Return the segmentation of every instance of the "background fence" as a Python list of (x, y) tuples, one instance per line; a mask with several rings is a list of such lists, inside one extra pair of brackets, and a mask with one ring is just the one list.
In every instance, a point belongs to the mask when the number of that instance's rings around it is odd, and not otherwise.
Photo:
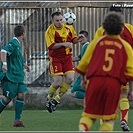
[[(80, 30), (87, 30), (89, 33), (89, 41), (93, 40), (93, 36), (98, 27), (102, 25), (103, 18), (106, 13), (107, 13), (108, 9), (109, 6), (113, 4), (112, 2), (108, 3), (102, 3), (104, 2), (98, 3), (87, 3), (81, 2), (75, 3), (77, 2), (71, 4), (71, 2), (67, 3), (55, 2), (56, 3), (40, 2), (36, 2), (38, 3), (32, 2), (27, 3), (25, 2), (21, 3), (13, 2), (0, 2), (1, 6), (0, 11), (0, 27), (1, 31), (0, 36), (0, 47), (4, 46), (14, 35), (13, 34), (13, 30), (15, 26), (19, 24), (23, 24), (25, 26), (26, 32), (26, 36), (22, 43), (23, 45), (23, 50), (24, 56), (27, 61), (27, 62), (31, 67), (31, 72), (27, 73), (26, 71), (26, 76), (25, 81), (28, 85), (39, 86), (48, 86), (51, 84), (52, 80), (51, 76), (49, 75), (48, 68), (48, 56), (46, 44), (44, 36), (44, 34), (47, 28), (51, 23), (51, 16), (52, 12), (57, 11), (61, 11), (63, 15), (64, 13), (69, 11), (73, 12), (76, 16), (76, 21), (73, 25), (77, 33), (77, 35)], [(122, 6), (123, 6), (123, 13), (125, 21), (132, 24), (133, 22), (133, 14), (132, 3), (126, 3), (124, 6), (124, 3), (115, 3)], [(73, 46), (73, 56), (79, 55), (81, 48), (80, 44), (77, 44)], [(73, 64), (76, 66), (78, 62), (77, 62)], [(75, 74), (75, 79), (77, 76), (77, 74)]]

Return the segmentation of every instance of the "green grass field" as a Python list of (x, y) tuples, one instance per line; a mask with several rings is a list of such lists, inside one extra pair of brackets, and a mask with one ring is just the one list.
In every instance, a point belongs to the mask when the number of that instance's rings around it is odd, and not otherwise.
[[(0, 131), (78, 131), (78, 123), (81, 116), (82, 110), (58, 110), (58, 109), (52, 113), (50, 113), (45, 110), (24, 110), (23, 113), (22, 119), (26, 127), (22, 128), (13, 127), (14, 111), (15, 110), (5, 110), (1, 115), (1, 122)], [(133, 109), (131, 109), (129, 113), (129, 125), (132, 131), (133, 131), (133, 120), (132, 116), (133, 112)], [(116, 121), (114, 131), (122, 131), (119, 125), (119, 117)], [(96, 124), (92, 127), (91, 131), (98, 131), (99, 127), (99, 120), (97, 120)]]

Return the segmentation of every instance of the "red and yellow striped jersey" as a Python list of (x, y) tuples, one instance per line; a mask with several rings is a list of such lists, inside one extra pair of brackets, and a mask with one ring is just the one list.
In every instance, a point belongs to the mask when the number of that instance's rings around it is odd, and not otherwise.
[(79, 64), (76, 68), (76, 71), (80, 73), (81, 74), (86, 74), (86, 77), (89, 78), (93, 76), (109, 76), (118, 79), (124, 86), (127, 82), (127, 79), (133, 79), (133, 56), (132, 47), (123, 39), (118, 35), (116, 36), (115, 34), (114, 36), (104, 35), (104, 36), (98, 39), (94, 39), (89, 45), (86, 51)]
[(72, 25), (69, 25), (63, 24), (61, 29), (58, 29), (57, 26), (56, 28), (54, 24), (51, 24), (46, 31), (45, 34), (46, 43), (49, 50), (49, 56), (54, 57), (61, 57), (65, 56), (69, 54), (71, 54), (71, 52), (72, 48), (68, 48), (64, 47), (64, 46), (57, 49), (52, 50), (52, 49), (49, 48), (53, 47), (56, 43), (69, 42), (73, 42), (73, 39), (77, 37), (77, 35)]

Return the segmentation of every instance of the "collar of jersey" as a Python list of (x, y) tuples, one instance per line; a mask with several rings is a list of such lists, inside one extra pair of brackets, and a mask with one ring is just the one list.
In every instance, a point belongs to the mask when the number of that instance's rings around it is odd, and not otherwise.
[(85, 46), (87, 44), (89, 44), (89, 42), (87, 42), (82, 45)]
[(20, 43), (18, 39), (15, 37), (12, 38), (15, 39)]
[(115, 38), (119, 38), (121, 36), (119, 35), (112, 35), (106, 34), (106, 36)]
[(61, 28), (57, 28), (53, 23), (54, 28), (58, 30), (61, 30), (64, 26), (64, 25), (63, 23)]

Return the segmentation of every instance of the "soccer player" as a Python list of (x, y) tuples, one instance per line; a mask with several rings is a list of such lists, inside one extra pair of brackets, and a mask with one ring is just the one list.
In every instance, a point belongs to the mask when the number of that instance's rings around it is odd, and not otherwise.
[[(124, 25), (124, 23), (122, 17), (123, 16), (118, 13), (114, 12), (109, 12), (105, 17), (103, 23), (103, 27), (106, 33), (105, 35), (98, 39), (94, 39), (89, 45), (79, 64), (76, 68), (76, 71), (80, 73), (83, 77), (83, 83), (86, 84), (86, 88), (85, 103), (84, 110), (82, 114), (82, 116), (79, 122), (79, 130), (82, 131), (89, 131), (96, 120), (98, 118), (104, 119), (103, 120), (103, 122), (99, 129), (99, 131), (113, 131), (114, 123), (114, 121), (117, 117), (116, 111), (118, 106), (121, 92), (121, 86), (126, 84), (128, 80), (133, 80), (133, 55), (132, 48), (129, 43), (124, 40), (120, 37), (120, 34)], [(130, 88), (130, 92), (133, 92), (133, 87)]]
[[(71, 85), (74, 79), (74, 67), (72, 61), (72, 45), (77, 43), (81, 41), (83, 38), (83, 36), (81, 35), (77, 36), (77, 35), (72, 25), (67, 25), (63, 23), (63, 17), (61, 13), (57, 11), (52, 14), (52, 23), (47, 29), (45, 33), (46, 45), (47, 43), (49, 58), (49, 69), (50, 73), (54, 80), (49, 89), (48, 95), (47, 97), (46, 104), (47, 110), (51, 113), (55, 110), (57, 105), (60, 101), (61, 97), (67, 92)], [(55, 93), (58, 91), (57, 95), (55, 97)]]
[(15, 37), (12, 39), (2, 48), (1, 53), (2, 70), (4, 74), (2, 81), (1, 79), (1, 84), (4, 98), (0, 100), (0, 113), (1, 113), (12, 99), (16, 98), (15, 107), (15, 117), (13, 126), (16, 127), (24, 127), (24, 125), (21, 119), (22, 112), (24, 104), (24, 98), (25, 94), (28, 90), (24, 82), (24, 68), (28, 71), (30, 71), (30, 67), (25, 64), (24, 65), (24, 60), (22, 54), (22, 49), (21, 42), (23, 39), (25, 35), (25, 30), (23, 26), (21, 25), (17, 25), (14, 29), (14, 33)]
[[(82, 99), (84, 99), (85, 93), (85, 87), (84, 89), (81, 85), (81, 76), (79, 75), (73, 84), (73, 87), (72, 87), (70, 95), (75, 98)], [(84, 36), (84, 39), (80, 42), (82, 46), (81, 53), (77, 56), (73, 57), (73, 62), (79, 61), (82, 57), (85, 51), (89, 44), (88, 39), (88, 32), (84, 30), (82, 30), (78, 33), (81, 34)]]
[[(122, 91), (119, 105), (121, 113), (120, 125), (123, 131), (130, 131), (130, 129), (128, 125), (128, 120), (129, 104), (128, 95), (133, 95), (129, 93), (128, 84), (127, 85), (122, 87)], [(124, 22), (124, 26), (122, 31), (120, 35), (123, 39), (129, 43), (132, 47), (133, 49), (133, 26), (131, 24), (125, 23)], [(101, 37), (106, 34), (105, 29), (104, 31), (103, 27), (100, 27), (96, 32), (94, 38), (98, 38)], [(122, 7), (116, 7), (112, 5), (109, 9), (110, 12), (113, 11), (117, 12), (121, 14), (122, 14)]]

